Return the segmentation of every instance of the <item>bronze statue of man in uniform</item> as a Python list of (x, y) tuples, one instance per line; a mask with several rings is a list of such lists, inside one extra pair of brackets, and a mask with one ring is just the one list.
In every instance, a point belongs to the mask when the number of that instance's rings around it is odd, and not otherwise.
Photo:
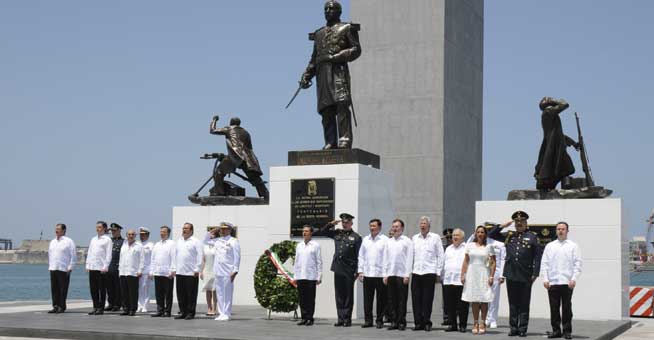
[(568, 176), (572, 175), (575, 171), (573, 163), (566, 150), (567, 146), (572, 146), (578, 150), (580, 146), (577, 142), (563, 133), (561, 121), (559, 114), (568, 108), (569, 104), (565, 100), (561, 99), (556, 100), (550, 97), (544, 97), (539, 104), (539, 108), (542, 110), (541, 121), (543, 132), (543, 140), (540, 149), (534, 176), (537, 182), (537, 189), (543, 191), (549, 191), (555, 189), (558, 183)]
[(264, 182), (261, 178), (262, 174), (258, 160), (254, 153), (250, 135), (244, 128), (240, 127), (241, 122), (239, 118), (235, 117), (230, 119), (230, 125), (222, 128), (216, 128), (218, 116), (214, 116), (210, 126), (210, 133), (216, 135), (224, 135), (226, 139), (226, 143), (228, 152), (227, 156), (222, 159), (214, 171), (214, 186), (210, 191), (212, 196), (225, 196), (224, 185), (224, 177), (229, 174), (235, 172), (238, 168), (242, 169), (247, 177), (247, 181), (251, 183), (256, 189), (259, 197), (268, 199), (269, 193)]
[(314, 41), (313, 53), (306, 69), (300, 80), (300, 87), (305, 89), (311, 86), (311, 80), (315, 75), (317, 91), (318, 111), (321, 115), (325, 142), (323, 149), (340, 148), (351, 148), (353, 139), (352, 130), (352, 114), (350, 110), (352, 103), (349, 69), (347, 63), (356, 60), (361, 54), (361, 48), (358, 37), (359, 24), (340, 22), (342, 7), (337, 1), (327, 1), (324, 6), (324, 13), (327, 24), (309, 35), (310, 40)]

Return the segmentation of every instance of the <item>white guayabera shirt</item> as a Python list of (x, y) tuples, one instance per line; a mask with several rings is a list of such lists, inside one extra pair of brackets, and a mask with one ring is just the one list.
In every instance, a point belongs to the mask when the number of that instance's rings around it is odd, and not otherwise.
[(65, 236), (61, 236), (52, 240), (49, 245), (48, 255), (49, 271), (68, 271), (72, 269), (76, 261), (76, 248), (74, 242), (69, 238)]
[(385, 258), (384, 260), (385, 249), (388, 239), (388, 237), (380, 232), (374, 238), (370, 235), (363, 238), (362, 244), (359, 250), (358, 259), (358, 273), (363, 273), (364, 277), (384, 277)]
[(150, 275), (157, 276), (169, 276), (171, 273), (176, 271), (176, 246), (175, 242), (169, 239), (161, 240), (154, 244), (152, 251), (150, 264), (151, 266)]
[(91, 239), (88, 250), (87, 254), (86, 265), (86, 270), (97, 271), (107, 271), (112, 258), (112, 241), (110, 237), (106, 235), (99, 236), (101, 237), (96, 236)]
[(293, 267), (295, 280), (322, 280), (322, 266), (321, 247), (317, 242), (310, 240), (307, 244), (302, 239), (296, 246), (295, 262)]

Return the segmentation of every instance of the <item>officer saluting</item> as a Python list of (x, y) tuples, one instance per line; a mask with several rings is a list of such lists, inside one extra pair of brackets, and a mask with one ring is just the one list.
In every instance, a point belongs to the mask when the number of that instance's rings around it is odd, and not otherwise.
[[(354, 284), (357, 276), (358, 258), (358, 254), (362, 241), (360, 235), (352, 230), (354, 216), (347, 213), (339, 214), (340, 220), (331, 221), (324, 226), (321, 231), (324, 236), (334, 239), (335, 249), (331, 269), (334, 273), (335, 294), (338, 322), (334, 326), (350, 327), (354, 295)], [(340, 222), (343, 228), (338, 230), (333, 227)]]
[(516, 336), (525, 337), (527, 332), (532, 283), (539, 275), (542, 252), (537, 242), (537, 234), (527, 231), (529, 215), (523, 211), (516, 211), (512, 216), (512, 221), (507, 222), (492, 229), (488, 236), (498, 240), (502, 238), (500, 231), (514, 222), (516, 231), (509, 231), (504, 241), (506, 248), (506, 254), (504, 270), (499, 282), (507, 281), (507, 292), (510, 309), (510, 329), (509, 336)]

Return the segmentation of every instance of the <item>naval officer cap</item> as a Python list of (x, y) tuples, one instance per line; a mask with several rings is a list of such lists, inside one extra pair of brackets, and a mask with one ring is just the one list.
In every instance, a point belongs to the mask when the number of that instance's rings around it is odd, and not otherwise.
[(355, 217), (348, 213), (341, 213), (339, 216), (340, 219), (346, 221), (351, 221)]
[(519, 210), (519, 211), (514, 212), (511, 217), (513, 220), (522, 219), (529, 219), (529, 215), (526, 212), (522, 211)]
[(139, 229), (139, 233), (142, 234), (150, 234), (150, 230), (148, 228), (144, 227), (140, 227)]
[(122, 230), (123, 228), (122, 226), (117, 223), (111, 223), (110, 226), (111, 229), (117, 229)]
[(234, 225), (228, 222), (221, 222), (219, 228), (226, 228), (233, 229), (234, 227)]

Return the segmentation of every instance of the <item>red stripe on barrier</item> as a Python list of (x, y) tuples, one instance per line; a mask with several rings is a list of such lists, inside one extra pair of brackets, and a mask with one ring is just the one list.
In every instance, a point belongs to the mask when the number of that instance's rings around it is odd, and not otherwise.
[[(630, 314), (632, 314), (632, 315), (646, 302), (651, 299), (653, 295), (652, 290), (648, 290), (646, 294), (639, 300), (634, 304), (632, 306), (630, 309)], [(651, 305), (649, 309), (653, 308), (651, 307)]]
[(653, 312), (653, 308), (651, 307), (649, 308), (644, 312), (642, 316), (649, 316), (651, 317)]
[(630, 294), (629, 298), (631, 299), (640, 292), (644, 288), (636, 287), (632, 287), (630, 290)]

